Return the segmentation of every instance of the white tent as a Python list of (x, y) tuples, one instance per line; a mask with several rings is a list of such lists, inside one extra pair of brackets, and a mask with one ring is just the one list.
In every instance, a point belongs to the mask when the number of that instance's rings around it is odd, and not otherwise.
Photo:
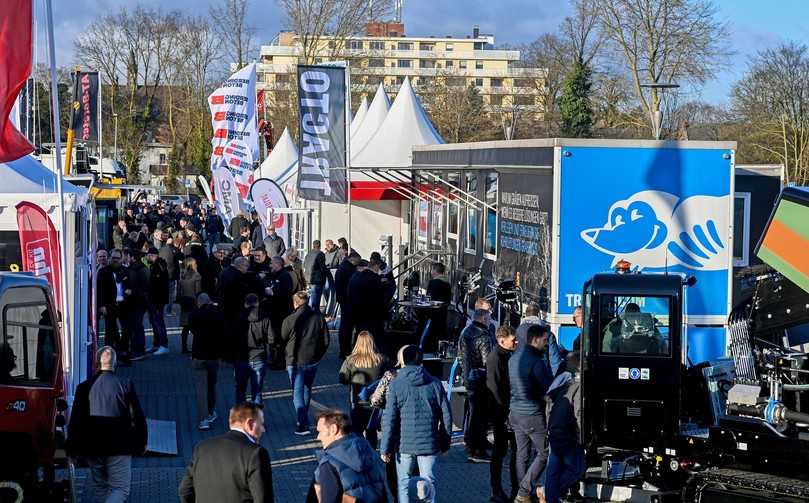
[(255, 171), (253, 175), (254, 179), (263, 178), (267, 178), (276, 182), (280, 185), (297, 174), (298, 150), (287, 129), (285, 129), (271, 152), (259, 167)]
[(6, 263), (0, 263), (2, 270), (14, 269), (16, 258), (10, 251), (14, 247), (20, 249), (16, 205), (23, 201), (31, 202), (41, 207), (48, 215), (56, 230), (64, 235), (61, 241), (66, 247), (67, 262), (64, 267), (68, 285), (62, 285), (62, 292), (66, 297), (69, 315), (65, 317), (64, 348), (63, 363), (66, 376), (66, 394), (70, 402), (79, 383), (89, 377), (88, 356), (92, 339), (89, 316), (91, 299), (95, 296), (89, 290), (88, 278), (92, 277), (91, 263), (95, 239), (95, 212), (93, 202), (89, 200), (87, 188), (74, 185), (66, 180), (62, 181), (65, 212), (65, 232), (60, 227), (56, 174), (31, 156), (25, 156), (16, 160), (0, 164), (0, 240), (6, 248), (4, 256)]
[(350, 134), (352, 138), (357, 132), (368, 110), (368, 103), (367, 99), (364, 95), (358, 108), (351, 121), (350, 126)]
[(432, 125), (419, 99), (414, 92), (408, 78), (405, 79), (383, 123), (361, 150), (352, 152), (352, 168), (407, 167), (411, 166), (412, 150), (413, 145), (431, 145), (445, 143), (442, 138)]
[(372, 138), (384, 121), (390, 107), (390, 101), (386, 93), (382, 84), (380, 84), (370, 105), (364, 117), (355, 134), (351, 135), (350, 149), (353, 161), (354, 153), (360, 151), (368, 142)]

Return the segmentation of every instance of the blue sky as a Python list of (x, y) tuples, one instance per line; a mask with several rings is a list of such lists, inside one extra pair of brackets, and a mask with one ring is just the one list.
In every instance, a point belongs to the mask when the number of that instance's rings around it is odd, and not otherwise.
[[(493, 33), (498, 44), (516, 45), (530, 42), (545, 32), (554, 30), (569, 12), (568, 0), (405, 0), (403, 18), (408, 35), (464, 36), (470, 34), (473, 26), (478, 23), (483, 33)], [(748, 58), (759, 50), (774, 46), (782, 40), (795, 40), (809, 44), (809, 0), (717, 0), (720, 20), (730, 21), (730, 45), (736, 53), (726, 68), (701, 91), (700, 99), (715, 103), (726, 103), (732, 84), (740, 78), (746, 69)], [(134, 6), (135, 0), (53, 0), (57, 51), (57, 64), (61, 66), (72, 64), (72, 42), (78, 32), (100, 13), (113, 12), (124, 6)], [(251, 17), (258, 30), (260, 41), (266, 44), (283, 26), (283, 16), (274, 0), (251, 0)], [(205, 14), (207, 0), (139, 0), (140, 4), (152, 7)], [(37, 9), (44, 10), (44, 0), (34, 0)], [(44, 46), (38, 50), (41, 55), (45, 55)]]

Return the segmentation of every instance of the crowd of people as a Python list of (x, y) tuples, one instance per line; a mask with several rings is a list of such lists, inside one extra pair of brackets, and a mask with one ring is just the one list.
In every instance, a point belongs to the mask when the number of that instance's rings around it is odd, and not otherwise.
[[(344, 239), (313, 242), (305, 254), (287, 245), (272, 227), (263, 228), (255, 213), (238, 215), (226, 228), (215, 210), (188, 203), (171, 209), (159, 203), (130, 206), (114, 228), (112, 248), (97, 250), (98, 322), (104, 326), (105, 346), (99, 352), (99, 373), (76, 393), (81, 412), (72, 414), (69, 429), (71, 454), (88, 459), (97, 488), (96, 501), (126, 501), (132, 457), (145, 449), (143, 415), (131, 381), (114, 375), (115, 366), (168, 353), (167, 312), (177, 313), (182, 330), (181, 351), (190, 355), (200, 430), (209, 430), (218, 421), (216, 385), (222, 360), (234, 368), (235, 404), (230, 409), (227, 434), (199, 443), (179, 489), (181, 501), (274, 501), (269, 454), (259, 443), (264, 430), (262, 390), (268, 370), (286, 370), (293, 396), (295, 435), (306, 436), (315, 431), (324, 448), (306, 501), (333, 502), (437, 501), (439, 484), (435, 466), (451, 444), (453, 425), (448, 397), (441, 381), (422, 366), (426, 344), (402, 345), (386, 332), (386, 320), (396, 287), (391, 271), (378, 252), (364, 260)], [(458, 340), (460, 379), (465, 388), (464, 441), (470, 462), (490, 463), (491, 502), (560, 501), (582, 476), (584, 460), (577, 431), (578, 352), (565, 352), (531, 304), (516, 331), (505, 325), (494, 328), (491, 303), (481, 298)], [(348, 409), (320, 411), (310, 423), (310, 402), (318, 365), (330, 346), (329, 323), (338, 318), (338, 353), (342, 363), (337, 380), (347, 386)], [(83, 433), (94, 426), (124, 423), (133, 431), (126, 446), (95, 448)], [(452, 292), (442, 264), (435, 263), (427, 290), (434, 298), (448, 302)], [(153, 333), (152, 347), (147, 350), (143, 319), (147, 317)], [(502, 483), (502, 470), (509, 453), (509, 490)], [(449, 336), (434, 324), (435, 339)]]

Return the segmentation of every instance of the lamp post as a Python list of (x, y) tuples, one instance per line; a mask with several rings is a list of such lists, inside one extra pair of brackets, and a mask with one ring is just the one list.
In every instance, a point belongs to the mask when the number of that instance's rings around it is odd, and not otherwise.
[[(659, 140), (661, 135), (662, 125), (662, 112), (659, 110), (653, 110), (650, 105), (650, 116), (652, 123), (652, 132), (655, 140)], [(679, 84), (671, 83), (648, 83), (644, 84), (640, 84), (640, 87), (651, 89), (653, 92), (657, 90), (664, 91), (672, 89), (676, 89), (680, 87)]]
[(118, 115), (117, 113), (113, 113), (114, 125), (114, 158), (117, 163), (118, 160), (117, 136), (118, 126)]

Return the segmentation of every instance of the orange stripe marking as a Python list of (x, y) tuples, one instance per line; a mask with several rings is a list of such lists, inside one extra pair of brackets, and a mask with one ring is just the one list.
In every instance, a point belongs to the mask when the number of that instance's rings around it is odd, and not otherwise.
[(809, 241), (801, 236), (789, 227), (777, 220), (772, 220), (763, 244), (769, 250), (803, 274), (809, 276)]

